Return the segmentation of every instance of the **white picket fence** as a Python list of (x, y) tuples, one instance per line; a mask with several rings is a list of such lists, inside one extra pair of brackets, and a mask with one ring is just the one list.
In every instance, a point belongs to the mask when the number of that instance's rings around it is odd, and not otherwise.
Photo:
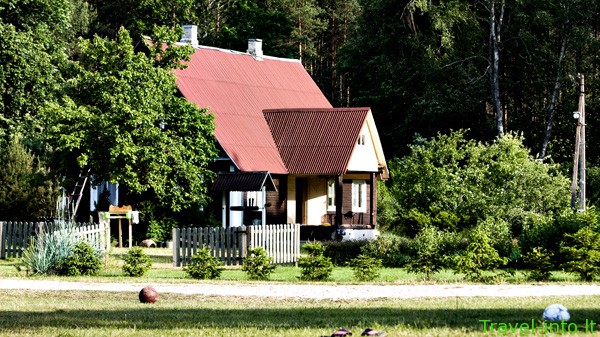
[(173, 262), (174, 266), (186, 265), (198, 249), (208, 248), (213, 256), (217, 257), (227, 265), (241, 265), (249, 248), (263, 247), (266, 251), (268, 256), (272, 258), (274, 264), (291, 263), (296, 264), (300, 255), (300, 224), (277, 224), (275, 225), (257, 225), (225, 228), (215, 227), (179, 228), (173, 229)]
[[(19, 258), (23, 256), (23, 252), (35, 241), (39, 233), (45, 232), (49, 233), (56, 224), (51, 222), (26, 222), (0, 221), (0, 259), (13, 258)], [(73, 235), (81, 238), (103, 252), (108, 251), (110, 243), (110, 238), (109, 227), (102, 224), (77, 223), (73, 229)]]

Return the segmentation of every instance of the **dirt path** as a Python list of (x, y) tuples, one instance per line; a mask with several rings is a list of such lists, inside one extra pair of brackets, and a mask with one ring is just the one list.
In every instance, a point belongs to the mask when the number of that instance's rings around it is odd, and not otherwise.
[[(468, 297), (481, 296), (504, 297), (553, 296), (600, 295), (600, 285), (470, 285), (464, 284), (436, 285), (339, 285), (260, 283), (222, 283), (170, 284), (152, 284), (159, 293), (198, 294), (212, 296), (231, 296), (246, 297), (250, 296), (288, 298), (327, 299), (358, 299), (391, 298), (442, 297)], [(143, 287), (150, 284), (140, 283), (94, 283), (42, 280), (14, 279), (0, 279), (0, 289), (67, 290), (96, 291), (137, 292)]]

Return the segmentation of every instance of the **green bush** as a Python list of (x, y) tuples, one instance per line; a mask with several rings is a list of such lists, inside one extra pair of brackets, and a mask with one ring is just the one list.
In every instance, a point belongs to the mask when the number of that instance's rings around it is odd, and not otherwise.
[(542, 247), (534, 247), (531, 252), (526, 253), (523, 257), (524, 262), (526, 266), (530, 268), (528, 275), (528, 279), (536, 281), (547, 281), (550, 279), (552, 271), (554, 265), (552, 261), (554, 254), (550, 252), (546, 249)]
[(562, 246), (561, 251), (566, 254), (568, 260), (565, 264), (565, 269), (578, 274), (583, 281), (592, 281), (594, 277), (600, 275), (600, 234), (594, 230), (593, 226), (586, 226), (578, 231), (574, 234), (566, 234), (564, 242)]
[(375, 240), (369, 241), (361, 247), (361, 254), (369, 256), (381, 260), (384, 267), (393, 268), (399, 268), (404, 266), (408, 260), (411, 254), (411, 239), (388, 233), (383, 233)]
[(567, 260), (567, 258), (561, 248), (561, 238), (568, 234), (573, 234), (586, 225), (597, 226), (597, 213), (594, 207), (583, 213), (574, 212), (570, 209), (565, 209), (554, 217), (542, 215), (530, 214), (524, 223), (522, 232), (519, 238), (520, 247), (522, 251), (530, 252), (536, 247), (540, 247), (545, 249), (554, 256), (553, 261), (554, 267), (565, 264)]
[(469, 280), (478, 281), (488, 281), (483, 272), (493, 270), (498, 267), (506, 264), (508, 259), (499, 255), (492, 245), (488, 234), (484, 228), (477, 226), (472, 231), (469, 244), (463, 252), (455, 257), (455, 263), (454, 268), (456, 272), (464, 273)]
[(199, 250), (193, 255), (190, 262), (184, 269), (190, 277), (197, 279), (216, 279), (220, 277), (222, 270), (221, 266), (224, 264), (217, 258), (210, 255), (210, 250), (207, 248), (203, 248)]
[(303, 256), (299, 258), (298, 264), (301, 269), (301, 275), (299, 279), (309, 281), (322, 281), (326, 280), (330, 277), (333, 270), (333, 264), (329, 258), (324, 256), (325, 247), (319, 242), (304, 244), (304, 248), (307, 252), (309, 256)]
[(80, 241), (74, 247), (70, 255), (59, 263), (58, 270), (58, 275), (75, 276), (86, 275), (90, 276), (97, 275), (101, 268), (102, 262), (98, 252), (88, 243), (84, 241)]
[(170, 241), (172, 237), (172, 229), (177, 227), (179, 225), (175, 219), (168, 217), (160, 219), (154, 219), (149, 222), (148, 230), (146, 236), (156, 242)]
[(248, 249), (248, 256), (245, 257), (242, 267), (242, 269), (248, 276), (252, 280), (268, 280), (271, 273), (275, 270), (276, 266), (272, 264), (273, 259), (267, 255), (266, 251), (261, 247), (257, 247), (252, 249)]
[(353, 270), (355, 278), (360, 281), (371, 281), (379, 277), (380, 273), (380, 269), (382, 265), (382, 260), (378, 259), (362, 254), (359, 255), (359, 256), (349, 262)]
[(432, 274), (436, 273), (444, 267), (446, 262), (446, 258), (442, 251), (442, 248), (444, 233), (431, 226), (427, 226), (422, 228), (412, 242), (414, 255), (408, 262), (406, 265), (406, 269), (410, 272), (415, 273), (421, 273), (425, 274), (426, 279), (430, 279)]
[(142, 248), (137, 246), (135, 247), (131, 247), (123, 258), (124, 262), (125, 262), (122, 268), (123, 271), (126, 275), (134, 277), (140, 277), (146, 274), (152, 265), (152, 261), (150, 257), (146, 254)]
[(331, 241), (323, 242), (324, 248), (325, 246), (324, 256), (330, 258), (333, 264), (339, 266), (343, 266), (347, 265), (353, 259), (357, 257), (361, 254), (362, 247), (366, 245), (369, 242), (365, 240), (360, 240), (356, 241)]

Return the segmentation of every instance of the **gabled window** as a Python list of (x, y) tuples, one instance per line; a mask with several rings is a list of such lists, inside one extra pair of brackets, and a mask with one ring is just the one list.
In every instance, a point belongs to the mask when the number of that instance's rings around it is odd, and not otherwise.
[(352, 212), (362, 213), (366, 213), (366, 206), (367, 200), (366, 196), (367, 192), (366, 187), (366, 180), (353, 180), (352, 185)]
[(358, 138), (357, 144), (360, 145), (365, 145), (365, 140), (366, 136), (363, 134), (361, 134)]
[(334, 211), (336, 210), (335, 199), (335, 180), (331, 179), (327, 181), (327, 211)]

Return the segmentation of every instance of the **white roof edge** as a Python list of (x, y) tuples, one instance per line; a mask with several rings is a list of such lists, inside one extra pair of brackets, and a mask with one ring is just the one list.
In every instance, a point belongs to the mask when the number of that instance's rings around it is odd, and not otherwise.
[[(211, 46), (199, 45), (191, 45), (195, 50), (204, 49), (213, 50), (227, 53), (231, 54), (252, 56), (250, 53), (237, 51), (233, 50), (215, 47)], [(261, 58), (266, 59), (288, 62), (294, 62), (301, 63), (301, 61), (297, 59), (284, 58), (272, 56), (264, 55)], [(175, 45), (188, 45), (188, 43), (176, 42)], [(143, 39), (147, 40), (151, 40), (151, 37), (143, 35)]]

